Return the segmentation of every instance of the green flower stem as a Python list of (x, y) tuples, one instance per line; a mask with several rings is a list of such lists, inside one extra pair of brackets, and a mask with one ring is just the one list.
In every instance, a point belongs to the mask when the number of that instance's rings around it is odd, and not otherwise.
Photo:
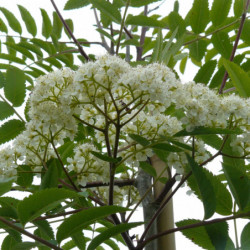
[(3, 223), (16, 231), (17, 231), (43, 244), (46, 246), (50, 247), (52, 249), (58, 250), (62, 250), (62, 248), (56, 246), (48, 241), (45, 240), (33, 234), (32, 234), (24, 229), (16, 225), (11, 222), (0, 216), (0, 221), (3, 222)]

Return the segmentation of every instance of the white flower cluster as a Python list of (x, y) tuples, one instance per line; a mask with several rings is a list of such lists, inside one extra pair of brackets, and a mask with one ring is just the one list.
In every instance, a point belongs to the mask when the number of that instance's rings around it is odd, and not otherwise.
[[(127, 134), (137, 134), (151, 141), (158, 140), (161, 136), (170, 137), (184, 128), (188, 131), (192, 131), (196, 126), (217, 127), (223, 128), (236, 126), (241, 128), (244, 132), (243, 136), (239, 136), (232, 142), (232, 146), (245, 155), (249, 150), (249, 140), (250, 100), (241, 98), (235, 95), (220, 96), (206, 86), (192, 82), (184, 84), (177, 80), (174, 73), (166, 66), (156, 63), (145, 66), (132, 67), (125, 61), (115, 56), (105, 55), (94, 62), (89, 62), (83, 65), (75, 72), (67, 68), (50, 73), (37, 79), (36, 85), (31, 94), (29, 115), (30, 120), (26, 125), (26, 130), (16, 138), (12, 148), (5, 149), (0, 152), (1, 157), (0, 176), (16, 176), (16, 169), (19, 164), (28, 164), (36, 171), (41, 169), (44, 162), (55, 156), (54, 148), (64, 144), (64, 139), (68, 138), (73, 141), (76, 134), (78, 122), (91, 126), (95, 129), (95, 142), (106, 151), (107, 139), (111, 150), (117, 145), (117, 139), (119, 147), (118, 155), (124, 159), (123, 163), (129, 166), (138, 167), (138, 161), (144, 161), (155, 153), (149, 148), (145, 148), (135, 143)], [(76, 172), (79, 184), (84, 185), (90, 181), (109, 181), (109, 167), (107, 163), (92, 155), (89, 151), (98, 151), (89, 137), (88, 143), (82, 145), (75, 142), (74, 155), (67, 159), (66, 170)], [(177, 173), (183, 174), (182, 166), (187, 163), (184, 153), (170, 153), (168, 157), (168, 163), (175, 168)], [(196, 160), (201, 163), (210, 156), (202, 141), (196, 141), (197, 150), (195, 154)], [(180, 114), (178, 116), (168, 115), (167, 110), (173, 108)], [(119, 139), (117, 135), (117, 127), (119, 127)], [(179, 142), (185, 142), (183, 138), (179, 138)]]

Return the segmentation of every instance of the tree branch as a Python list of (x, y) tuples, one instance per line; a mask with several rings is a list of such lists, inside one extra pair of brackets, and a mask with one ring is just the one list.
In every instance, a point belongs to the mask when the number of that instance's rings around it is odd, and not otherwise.
[(51, 2), (56, 12), (64, 26), (70, 35), (77, 46), (81, 55), (88, 61), (90, 61), (90, 59), (83, 49), (79, 42), (78, 41), (75, 37), (67, 24), (63, 18), (56, 5), (54, 1), (55, 0), (51, 0)]
[(33, 234), (32, 234), (24, 229), (18, 226), (7, 220), (1, 216), (0, 217), (0, 221), (3, 222), (3, 223), (16, 231), (20, 232), (20, 233), (25, 235), (45, 245), (46, 246), (50, 247), (52, 249), (58, 250), (62, 250), (62, 248), (58, 247), (55, 245)]
[[(233, 48), (230, 58), (230, 61), (233, 61), (240, 38), (243, 28), (243, 27), (246, 17), (247, 10), (250, 3), (250, 0), (248, 0), (245, 7), (243, 14), (242, 14), (240, 26), (237, 34), (235, 42)], [(228, 77), (228, 72), (226, 71), (223, 78), (219, 91), (219, 94), (222, 94), (223, 92), (223, 90), (226, 84), (226, 81)]]

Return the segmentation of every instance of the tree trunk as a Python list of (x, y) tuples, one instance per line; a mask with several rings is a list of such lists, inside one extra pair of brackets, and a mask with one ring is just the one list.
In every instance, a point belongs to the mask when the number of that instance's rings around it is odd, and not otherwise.
[[(173, 204), (173, 200), (171, 199), (160, 214), (157, 219), (157, 233), (162, 232), (172, 228), (174, 228), (174, 223)], [(174, 250), (176, 249), (175, 242), (175, 238), (174, 234), (170, 234), (159, 238), (157, 242), (157, 249), (160, 250)], [(166, 164), (162, 161), (155, 155), (154, 156), (150, 158), (152, 166), (154, 167), (158, 175), (161, 173), (166, 166)], [(158, 181), (155, 186), (154, 190), (154, 194), (155, 198), (158, 197), (162, 190), (164, 186), (164, 184)], [(167, 171), (165, 171), (165, 173), (161, 176), (164, 177), (169, 177)], [(165, 198), (166, 199), (167, 195)]]

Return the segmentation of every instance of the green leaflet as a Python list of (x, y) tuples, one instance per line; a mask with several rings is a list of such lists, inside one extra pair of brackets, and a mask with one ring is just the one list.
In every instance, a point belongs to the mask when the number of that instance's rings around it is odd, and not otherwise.
[[(72, 32), (73, 34), (74, 30), (74, 25), (72, 19), (65, 19), (65, 23), (67, 24), (69, 28)], [(64, 26), (64, 31), (69, 38), (70, 40), (71, 38), (71, 36), (68, 32)]]
[(89, 0), (93, 5), (96, 8), (101, 12), (103, 12), (105, 14), (115, 22), (119, 24), (121, 23), (121, 14), (118, 8), (114, 6), (114, 5), (107, 1), (99, 0)]
[(203, 32), (209, 22), (209, 15), (208, 0), (194, 0), (193, 6), (192, 7), (189, 13), (188, 12), (190, 24), (194, 33), (198, 34)]
[(0, 119), (1, 121), (9, 117), (14, 114), (14, 110), (8, 103), (0, 101)]
[(36, 220), (38, 221), (34, 221), (33, 224), (38, 227), (39, 230), (42, 237), (48, 240), (53, 239), (55, 239), (53, 230), (51, 226), (47, 220)]
[(223, 23), (227, 17), (232, 3), (232, 0), (213, 0), (212, 8), (210, 14), (211, 19), (214, 26), (217, 26)]
[(235, 128), (237, 129), (231, 130), (233, 129), (214, 128), (205, 127), (199, 126), (201, 127), (196, 127), (194, 130), (189, 132), (185, 130), (186, 129), (180, 131), (174, 135), (174, 137), (187, 136), (196, 135), (200, 135), (217, 134), (240, 134), (242, 133), (241, 129)]
[(195, 76), (193, 80), (197, 83), (201, 83), (208, 84), (208, 83), (211, 78), (214, 71), (216, 67), (217, 62), (216, 60), (213, 60), (206, 62), (199, 70)]
[(2, 243), (1, 248), (3, 250), (14, 250), (17, 243), (22, 241), (21, 240), (20, 238), (20, 240), (16, 240), (15, 238), (10, 235), (7, 235), (4, 239)]
[(0, 30), (1, 32), (8, 33), (8, 31), (7, 27), (1, 18), (0, 19)]
[(248, 73), (241, 69), (241, 67), (232, 62), (229, 61), (224, 59), (223, 62), (224, 65), (229, 75), (232, 80), (235, 87), (238, 91), (241, 96), (244, 97), (250, 97), (250, 86), (249, 81), (250, 83), (250, 77), (248, 74)]
[(177, 12), (174, 11), (170, 13), (167, 20), (168, 20), (169, 27), (172, 32), (174, 32), (178, 27), (178, 33), (177, 31), (176, 37), (177, 39), (181, 37), (184, 33), (186, 30), (186, 24), (184, 20), (182, 18)]
[(0, 55), (0, 59), (8, 60), (8, 61), (13, 63), (13, 62), (24, 65), (26, 64), (24, 60), (15, 56), (11, 54), (7, 54), (1, 53)]
[(200, 62), (203, 58), (205, 55), (207, 46), (207, 42), (203, 40), (200, 40), (196, 41), (188, 45), (190, 51), (190, 55), (192, 59), (193, 57), (196, 61)]
[(96, 157), (104, 161), (109, 162), (116, 163), (120, 161), (121, 159), (121, 157), (117, 158), (114, 158), (109, 156), (105, 154), (100, 153), (95, 151), (91, 151), (91, 155), (92, 154)]
[(7, 47), (11, 48), (17, 51), (18, 52), (19, 52), (26, 57), (34, 61), (35, 59), (32, 53), (27, 49), (21, 46), (18, 45), (20, 44), (17, 44), (9, 42), (4, 43), (8, 46)]
[(224, 173), (226, 177), (229, 187), (238, 206), (239, 206), (240, 210), (243, 210), (247, 205), (250, 199), (250, 181), (248, 177), (244, 168), (223, 162), (222, 164)]
[(21, 14), (23, 20), (26, 26), (27, 31), (34, 37), (37, 35), (37, 27), (34, 19), (28, 10), (24, 7), (20, 5), (18, 5), (19, 10)]
[(33, 181), (33, 179), (34, 173), (33, 175), (32, 170), (30, 166), (26, 165), (19, 165), (17, 169), (17, 179), (16, 183), (21, 186), (23, 187), (27, 187), (31, 185)]
[(138, 0), (131, 0), (130, 2), (130, 6), (135, 7), (141, 7), (152, 3), (160, 1), (161, 0), (142, 0), (144, 1)]
[(231, 45), (228, 33), (221, 31), (212, 35), (212, 36), (211, 40), (214, 46), (214, 47), (224, 58), (229, 59), (233, 48), (232, 43)]
[(138, 143), (143, 146), (148, 146), (150, 143), (147, 139), (139, 135), (133, 134), (129, 134), (129, 137)]
[(12, 182), (13, 183), (15, 178), (4, 178), (6, 179), (2, 179), (0, 182), (0, 196), (4, 194), (10, 190), (12, 186)]
[(58, 228), (58, 229), (56, 237), (57, 241), (60, 242), (65, 239), (77, 232), (80, 231), (89, 225), (99, 220), (100, 219), (112, 214), (119, 212), (123, 212), (128, 211), (128, 209), (123, 207), (113, 206), (103, 206), (101, 207), (96, 207), (87, 209), (80, 212), (72, 215), (66, 219), (64, 221)]
[[(221, 183), (221, 182), (217, 176), (215, 176), (210, 172), (206, 169), (204, 167), (203, 171), (206, 176), (209, 180), (213, 187), (215, 193), (216, 199), (216, 207), (215, 211), (219, 214), (224, 215), (231, 215), (232, 211), (233, 204), (231, 195), (223, 183)], [(190, 176), (188, 180), (188, 184), (189, 186), (195, 193), (199, 199), (202, 199), (201, 194), (199, 190), (198, 184), (194, 176)]]
[(22, 105), (24, 101), (25, 97), (25, 76), (22, 70), (13, 67), (9, 67), (7, 70), (6, 75), (6, 84), (4, 85), (4, 89), (5, 97), (12, 103), (14, 107), (18, 107)]
[(241, 34), (241, 38), (248, 46), (250, 43), (250, 36), (249, 38), (250, 30), (250, 20), (247, 19), (244, 24), (243, 29)]
[(86, 244), (87, 240), (86, 237), (84, 237), (83, 233), (81, 231), (77, 231), (79, 232), (74, 233), (71, 237), (74, 242), (79, 249), (80, 250), (85, 250), (86, 248)]
[[(242, 15), (246, 5), (247, 1), (248, 0), (235, 0), (234, 3), (234, 13), (236, 17), (240, 17)], [(250, 6), (249, 7), (250, 9)], [(249, 12), (249, 9), (248, 10)]]
[(159, 28), (158, 32), (154, 48), (153, 47), (153, 51), (150, 62), (155, 62), (160, 61), (160, 58), (162, 54), (161, 55), (162, 51), (163, 43), (162, 30), (160, 29)]
[(43, 21), (42, 28), (42, 34), (47, 40), (50, 36), (52, 31), (52, 24), (50, 19), (47, 13), (47, 11), (41, 8), (42, 9), (40, 9)]
[(116, 226), (110, 228), (101, 233), (92, 240), (89, 245), (87, 249), (88, 250), (95, 250), (98, 245), (99, 247), (99, 245), (115, 235), (116, 235), (129, 230), (132, 228), (136, 227), (143, 224), (142, 222), (138, 222), (136, 223), (130, 223), (120, 224)]
[(250, 236), (249, 238), (250, 232), (250, 222), (247, 224), (246, 224), (241, 234), (241, 249), (244, 250), (248, 250), (250, 247)]
[(164, 22), (159, 21), (152, 17), (148, 17), (144, 15), (138, 15), (136, 16), (129, 14), (126, 19), (126, 25), (133, 25), (144, 26), (151, 27), (164, 28), (166, 26)]
[(213, 185), (209, 178), (206, 175), (203, 168), (198, 165), (188, 154), (186, 154), (189, 164), (192, 170), (194, 176), (196, 180), (199, 189), (205, 212), (204, 219), (208, 219), (209, 218), (214, 214), (216, 207), (216, 197)]
[[(189, 229), (183, 230), (181, 231), (184, 236), (191, 240), (191, 241), (204, 249), (214, 249), (211, 241), (205, 229), (205, 227), (201, 226), (203, 227), (197, 227)], [(200, 220), (192, 219), (188, 219), (177, 222), (176, 223), (177, 227), (180, 227), (190, 225), (201, 222)]]
[(31, 221), (38, 217), (42, 214), (54, 208), (66, 199), (70, 199), (78, 197), (79, 195), (75, 192), (69, 190), (63, 189), (53, 188), (49, 188), (51, 189), (47, 189), (39, 191), (22, 200), (19, 204), (18, 207), (18, 212), (21, 223), (24, 225), (29, 221)]
[(9, 120), (3, 124), (0, 128), (0, 144), (2, 144), (9, 141), (13, 139), (22, 132), (25, 128), (25, 123), (21, 121), (16, 119), (11, 119), (13, 120)]
[(56, 12), (53, 12), (53, 19), (52, 34), (58, 39), (62, 38), (61, 37), (62, 29), (63, 29), (63, 25), (61, 21)]
[(3, 13), (7, 20), (9, 24), (9, 25), (13, 30), (21, 35), (22, 34), (22, 30), (21, 26), (19, 22), (14, 15), (15, 14), (13, 14), (8, 10), (6, 8), (0, 7), (0, 11)]
[(48, 162), (47, 167), (48, 165), (48, 169), (42, 178), (40, 187), (41, 191), (43, 189), (57, 187), (58, 183), (58, 181), (60, 174), (60, 169), (62, 168), (58, 159), (52, 159)]
[(69, 10), (81, 8), (86, 6), (90, 4), (90, 1), (88, 0), (68, 0), (65, 5), (64, 8), (64, 10)]
[(144, 162), (140, 161), (139, 163), (139, 167), (143, 169), (144, 171), (145, 172), (154, 177), (158, 176), (157, 175), (155, 168), (150, 164), (148, 162)]

